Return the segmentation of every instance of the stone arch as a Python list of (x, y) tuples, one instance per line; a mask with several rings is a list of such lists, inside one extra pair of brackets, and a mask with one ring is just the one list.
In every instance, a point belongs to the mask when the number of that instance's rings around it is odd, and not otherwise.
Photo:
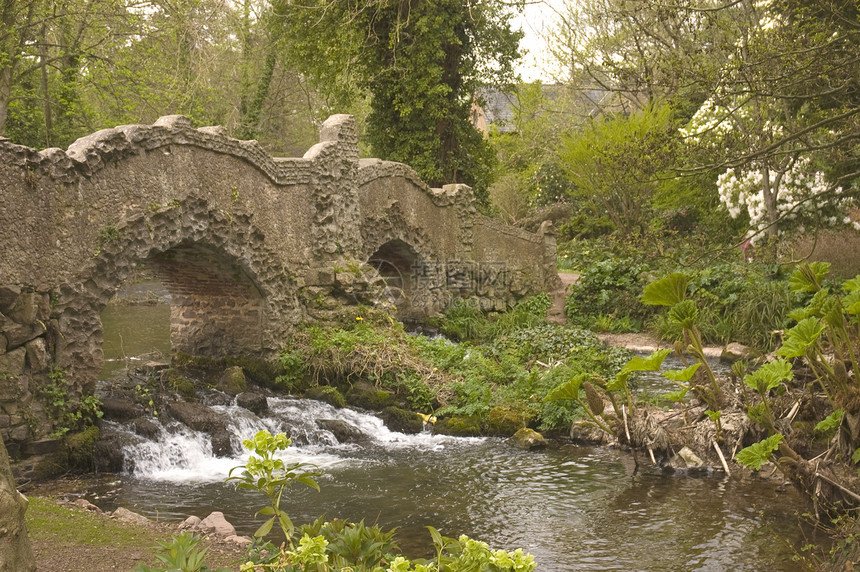
[(360, 258), (375, 269), (385, 281), (390, 301), (394, 302), (402, 319), (418, 318), (433, 314), (448, 304), (448, 294), (444, 286), (444, 264), (431, 241), (421, 230), (409, 226), (400, 211), (399, 204), (395, 202), (388, 207), (386, 216), (369, 218), (364, 221), (361, 229), (363, 250), (359, 254)]
[(143, 261), (151, 262), (175, 299), (171, 313), (171, 340), (184, 351), (218, 358), (226, 354), (270, 357), (276, 352), (283, 338), (303, 318), (292, 273), (281, 262), (278, 254), (266, 245), (264, 234), (253, 225), (252, 216), (226, 213), (210, 207), (203, 199), (194, 198), (131, 214), (102, 233), (100, 245), (72, 283), (63, 287), (52, 314), (51, 326), (56, 365), (68, 370), (83, 387), (94, 383), (103, 362), (101, 312), (116, 290)]

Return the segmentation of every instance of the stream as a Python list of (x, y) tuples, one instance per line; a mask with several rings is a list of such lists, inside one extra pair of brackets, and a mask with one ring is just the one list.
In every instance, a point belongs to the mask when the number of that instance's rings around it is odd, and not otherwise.
[[(747, 479), (706, 472), (699, 474), (661, 472), (642, 457), (638, 467), (629, 453), (615, 449), (558, 444), (540, 452), (521, 451), (496, 438), (460, 438), (428, 434), (406, 435), (389, 431), (375, 415), (301, 399), (269, 397), (269, 412), (263, 419), (236, 405), (215, 406), (227, 419), (236, 452), (242, 439), (251, 438), (259, 429), (287, 433), (295, 442), (282, 457), (289, 462), (312, 462), (320, 469), (320, 493), (299, 484), (287, 492), (281, 506), (298, 525), (323, 515), (397, 528), (400, 546), (409, 557), (429, 556), (433, 546), (425, 526), (434, 526), (447, 536), (467, 535), (508, 551), (520, 547), (534, 555), (540, 571), (610, 570), (803, 570), (793, 559), (800, 545), (827, 541), (801, 522), (797, 514), (805, 509), (804, 499), (792, 488), (778, 488), (763, 478)], [(209, 437), (170, 420), (151, 441), (113, 424), (114, 429), (126, 432), (126, 471), (122, 475), (104, 477), (91, 482), (83, 496), (107, 511), (120, 505), (160, 521), (178, 522), (190, 515), (204, 516), (219, 509), (241, 534), (250, 534), (263, 522), (253, 514), (266, 503), (264, 498), (223, 483), (231, 467), (245, 463), (246, 455), (218, 459), (212, 455)], [(105, 357), (129, 362), (130, 336), (123, 335), (123, 353), (109, 354), (108, 336), (128, 325), (144, 354), (159, 346), (156, 340), (141, 339), (141, 314), (125, 320), (119, 312), (105, 321)], [(357, 442), (339, 443), (333, 434), (316, 426), (319, 419), (339, 419), (353, 426), (364, 436)], [(155, 312), (163, 303), (144, 307)]]

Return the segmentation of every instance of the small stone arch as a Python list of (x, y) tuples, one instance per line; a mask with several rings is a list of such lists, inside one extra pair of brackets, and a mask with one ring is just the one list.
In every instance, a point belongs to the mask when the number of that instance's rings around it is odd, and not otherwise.
[(265, 237), (254, 225), (250, 216), (226, 213), (212, 208), (202, 199), (195, 198), (132, 214), (104, 233), (93, 257), (80, 272), (78, 280), (63, 287), (52, 314), (52, 326), (56, 365), (67, 370), (85, 387), (94, 383), (103, 363), (101, 312), (118, 288), (142, 261), (150, 262), (172, 295), (171, 338), (176, 349), (193, 354), (221, 357), (225, 355), (249, 355), (257, 357), (270, 357), (275, 354), (284, 337), (303, 317), (292, 274), (279, 263), (280, 257), (265, 244)]
[(400, 212), (398, 203), (390, 205), (386, 217), (366, 219), (362, 227), (362, 242), (365, 250), (358, 255), (377, 271), (386, 283), (387, 297), (397, 306), (399, 318), (408, 320), (432, 315), (447, 305), (449, 296), (445, 286), (445, 266), (429, 239), (419, 230), (409, 226)]

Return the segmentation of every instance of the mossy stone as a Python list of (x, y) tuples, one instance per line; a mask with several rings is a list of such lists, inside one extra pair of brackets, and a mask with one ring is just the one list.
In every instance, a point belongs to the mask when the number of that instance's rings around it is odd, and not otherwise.
[(519, 412), (509, 407), (501, 406), (491, 409), (488, 415), (487, 427), (487, 431), (490, 435), (499, 436), (510, 436), (526, 426), (524, 416)]
[(196, 397), (196, 387), (194, 382), (185, 377), (182, 371), (176, 368), (170, 368), (162, 371), (161, 376), (162, 383), (179, 393), (182, 398), (187, 401), (193, 401)]
[(220, 390), (229, 395), (234, 396), (247, 390), (247, 381), (243, 369), (238, 366), (231, 366), (225, 370), (218, 380), (217, 386)]
[(386, 408), (394, 405), (394, 399), (390, 392), (379, 390), (368, 390), (357, 388), (352, 388), (347, 392), (346, 399), (351, 405), (365, 409), (376, 411), (380, 411)]
[(388, 429), (394, 431), (407, 434), (416, 434), (421, 432), (424, 427), (423, 419), (417, 413), (396, 407), (387, 407), (379, 414)]
[(100, 431), (97, 426), (91, 426), (79, 432), (69, 433), (63, 439), (67, 459), (67, 463), (70, 468), (85, 470), (91, 470), (92, 466), (93, 452), (95, 442), (99, 439)]
[(480, 420), (477, 416), (453, 416), (449, 418), (439, 419), (435, 425), (435, 432), (455, 436), (473, 436), (482, 435)]
[(541, 434), (534, 430), (529, 428), (522, 428), (513, 435), (509, 440), (512, 445), (524, 450), (532, 450), (546, 447), (549, 444)]
[(329, 386), (316, 386), (310, 388), (305, 392), (304, 397), (310, 399), (321, 401), (327, 403), (336, 408), (342, 408), (346, 406), (346, 400), (342, 394), (336, 388)]

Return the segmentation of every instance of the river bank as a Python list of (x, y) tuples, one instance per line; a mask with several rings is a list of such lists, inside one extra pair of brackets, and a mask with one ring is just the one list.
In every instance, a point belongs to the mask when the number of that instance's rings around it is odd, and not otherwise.
[[(88, 510), (61, 499), (63, 491), (74, 490), (80, 486), (80, 481), (62, 479), (41, 484), (27, 495), (30, 502), (26, 517), (31, 545), (39, 572), (87, 572), (117, 570), (128, 571), (140, 563), (152, 565), (158, 552), (157, 543), (168, 542), (178, 531), (177, 525), (150, 521), (144, 523), (112, 517), (105, 513)], [(207, 561), (213, 569), (223, 566), (237, 569), (245, 550), (236, 544), (213, 536), (205, 536), (200, 546), (207, 549)]]

